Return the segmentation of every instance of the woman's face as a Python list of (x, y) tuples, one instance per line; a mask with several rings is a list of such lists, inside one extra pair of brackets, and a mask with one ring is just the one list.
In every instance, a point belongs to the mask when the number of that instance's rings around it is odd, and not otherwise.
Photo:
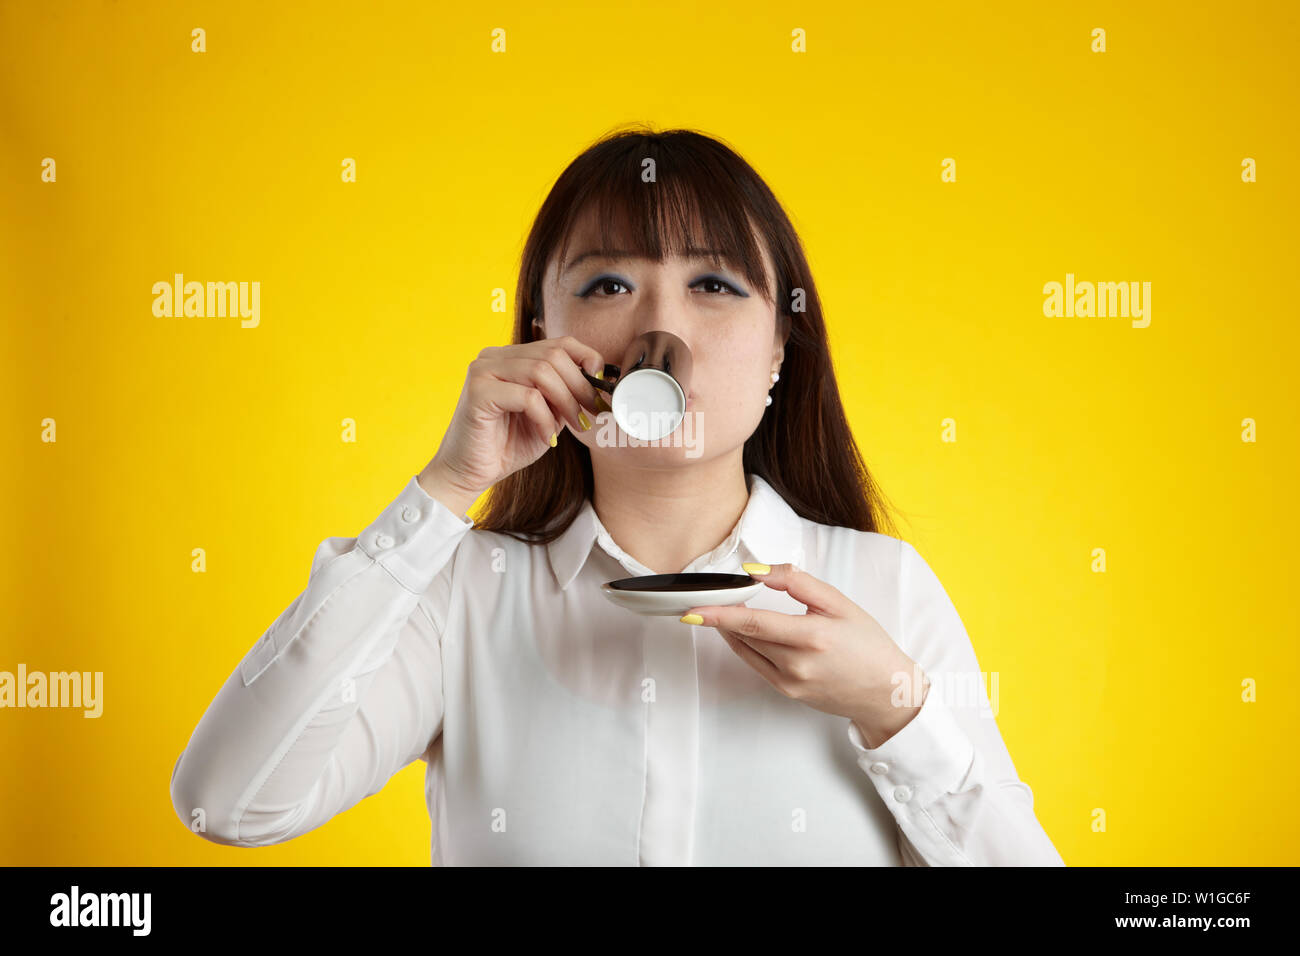
[[(666, 330), (680, 337), (691, 348), (693, 365), (687, 396), (686, 416), (678, 430), (654, 444), (636, 448), (614, 423), (612, 414), (603, 412), (590, 430), (573, 432), (594, 457), (620, 456), (619, 461), (661, 467), (678, 461), (711, 459), (740, 448), (757, 427), (764, 412), (773, 370), (779, 370), (783, 352), (774, 306), (738, 272), (725, 264), (716, 269), (708, 257), (666, 257), (662, 264), (649, 259), (584, 256), (599, 249), (599, 238), (590, 214), (576, 223), (564, 272), (558, 274), (558, 253), (552, 255), (544, 278), (542, 334), (549, 337), (571, 336), (600, 351), (607, 363), (619, 364), (632, 340), (646, 331)], [(760, 243), (770, 287), (775, 288), (772, 263), (764, 243)]]

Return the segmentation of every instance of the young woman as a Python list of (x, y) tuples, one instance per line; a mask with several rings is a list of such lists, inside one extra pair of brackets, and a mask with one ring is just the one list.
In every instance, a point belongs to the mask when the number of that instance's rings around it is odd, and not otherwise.
[[(294, 839), (381, 789), (395, 771), (424, 758), (434, 865), (730, 865), (734, 864), (1061, 865), (993, 720), (974, 651), (950, 599), (921, 555), (889, 531), (884, 503), (855, 446), (840, 402), (816, 286), (790, 221), (756, 171), (724, 144), (696, 132), (631, 129), (594, 143), (561, 175), (539, 213), (523, 253), (512, 345), (485, 348), (471, 364), (449, 428), (433, 458), (359, 537), (331, 537), (318, 546), (307, 586), (245, 656), (202, 718), (171, 776), (172, 803), (183, 821), (214, 843), (254, 847)], [(667, 329), (688, 343), (694, 359), (687, 413), (692, 442), (628, 443), (582, 370), (597, 378), (640, 333)], [(681, 571), (749, 572), (767, 585), (747, 606), (697, 608), (682, 618), (640, 616), (605, 601), (599, 585), (614, 578)], [(489, 489), (488, 508), (476, 525), (465, 513)]]

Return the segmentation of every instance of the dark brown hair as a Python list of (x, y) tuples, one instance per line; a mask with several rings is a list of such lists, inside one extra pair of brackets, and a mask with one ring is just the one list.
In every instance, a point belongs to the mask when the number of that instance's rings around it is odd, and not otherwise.
[[(780, 328), (788, 329), (779, 382), (771, 391), (772, 402), (743, 448), (743, 468), (767, 481), (800, 516), (820, 523), (888, 534), (896, 533), (887, 503), (865, 465), (847, 423), (834, 374), (821, 307), (813, 278), (794, 227), (770, 189), (746, 161), (717, 139), (686, 128), (661, 131), (641, 126), (607, 134), (576, 157), (558, 178), (537, 215), (523, 251), (517, 287), (513, 342), (519, 344), (538, 338), (530, 319), (543, 316), (542, 282), (550, 256), (558, 248), (562, 269), (572, 225), (594, 203), (603, 248), (619, 248), (658, 260), (688, 248), (719, 250), (776, 308)], [(590, 452), (565, 429), (561, 429), (557, 447), (494, 485), (476, 527), (539, 544), (555, 539), (567, 528), (594, 489)], [(770, 287), (754, 231), (766, 240), (775, 270), (776, 290)], [(642, 181), (647, 158), (653, 160), (654, 182)], [(692, 223), (700, 223), (704, 236), (691, 236)]]

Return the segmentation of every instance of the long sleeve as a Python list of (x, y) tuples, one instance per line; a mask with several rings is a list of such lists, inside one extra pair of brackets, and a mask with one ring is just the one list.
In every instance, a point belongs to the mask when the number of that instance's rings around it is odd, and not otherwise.
[(211, 842), (242, 847), (284, 842), (313, 829), (382, 788), (393, 774), (424, 754), (441, 730), (443, 714), (440, 635), (449, 599), (452, 556), (473, 523), (425, 493), (413, 476), (399, 495), (358, 538), (325, 538), (315, 553), (307, 585), (248, 652), (206, 710), (175, 765), (170, 785), (173, 806), (183, 823)]
[(1033, 796), (1029, 786), (1020, 780), (998, 729), (974, 650), (955, 607), (930, 567), (911, 545), (900, 541), (899, 599), (902, 631), (897, 642), (931, 680), (930, 688), (914, 718), (879, 747), (868, 749), (851, 720), (847, 732), (859, 764), (898, 823), (900, 850), (906, 866), (1064, 866), (1062, 859), (1033, 812)]

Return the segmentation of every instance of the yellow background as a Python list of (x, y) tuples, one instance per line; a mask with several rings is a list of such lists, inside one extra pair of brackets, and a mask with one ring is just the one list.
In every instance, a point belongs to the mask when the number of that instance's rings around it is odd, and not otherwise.
[[(508, 338), (510, 315), (491, 311), (492, 289), (513, 290), (523, 236), (555, 177), (592, 139), (630, 121), (695, 128), (727, 140), (768, 180), (799, 228), (823, 297), (843, 395), (865, 456), (961, 612), (984, 670), (1000, 674), (1000, 728), (1044, 826), (1068, 864), (1297, 864), (1295, 541), (1296, 403), (1297, 17), (1294, 3), (778, 3), (531, 4), (125, 2), (41, 3), (0, 3), (0, 285), (3, 331), (3, 669), (104, 671), (104, 716), (88, 721), (76, 710), (0, 710), (0, 862), (31, 864), (429, 864), (422, 761), (398, 773), (385, 790), (301, 839), (257, 852), (216, 846), (189, 834), (169, 804), (169, 773), (206, 705), (249, 648), (303, 586), (318, 542), (361, 531), (435, 452), (473, 355)], [(261, 321), (154, 318), (151, 287), (179, 272), (199, 281), (261, 281)], [(1043, 285), (1070, 272), (1080, 280), (1152, 282), (1152, 321), (1043, 317)], [(1258, 160), (1258, 183), (1241, 182), (1242, 158)], [(492, 28), (507, 29), (507, 53), (490, 52)], [(341, 182), (342, 158), (357, 159), (358, 183)], [(191, 28), (206, 29), (207, 53), (191, 53)], [(940, 182), (942, 158), (957, 160), (957, 183)], [(807, 53), (791, 53), (791, 29), (807, 30)], [(1090, 52), (1092, 28), (1106, 28), (1107, 52)], [(40, 181), (42, 158), (57, 160), (57, 183)], [(57, 443), (39, 440), (44, 417), (57, 420)], [(207, 573), (190, 571), (194, 547), (207, 549)], [(358, 442), (340, 441), (342, 419), (356, 419)], [(957, 442), (941, 442), (942, 419), (956, 420)], [(1090, 570), (1095, 547), (1106, 548), (1107, 572)], [(1241, 702), (1245, 678), (1257, 681), (1258, 702)], [(1257, 421), (1258, 442), (1240, 440), (1246, 417)]]

